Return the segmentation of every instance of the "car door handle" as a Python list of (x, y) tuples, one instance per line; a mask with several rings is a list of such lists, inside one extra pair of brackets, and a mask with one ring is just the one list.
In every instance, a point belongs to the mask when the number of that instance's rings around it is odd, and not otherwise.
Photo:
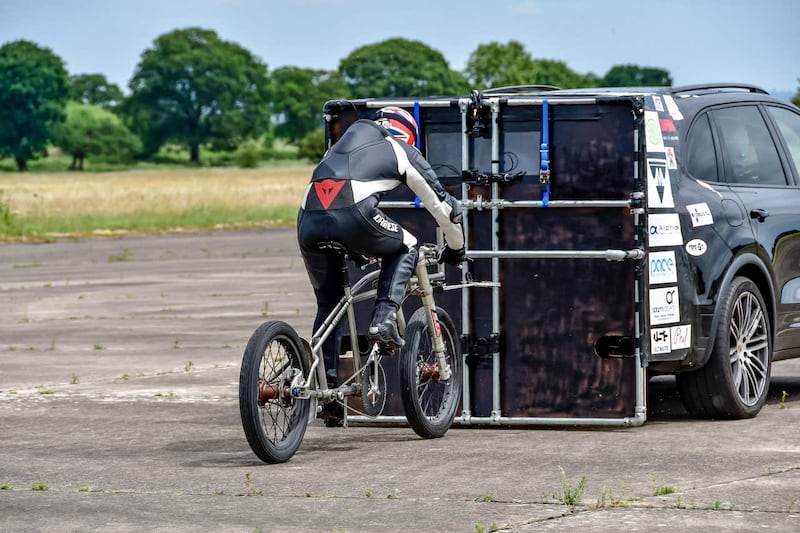
[(765, 221), (765, 220), (769, 215), (768, 211), (761, 209), (752, 209), (750, 212), (750, 219), (757, 219), (760, 223)]

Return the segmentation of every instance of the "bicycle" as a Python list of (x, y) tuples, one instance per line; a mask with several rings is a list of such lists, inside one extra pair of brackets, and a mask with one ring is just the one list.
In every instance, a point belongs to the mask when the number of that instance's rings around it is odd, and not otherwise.
[[(346, 422), (347, 398), (360, 395), (366, 416), (378, 417), (384, 409), (387, 395), (386, 378), (380, 359), (391, 352), (379, 342), (372, 343), (365, 359), (358, 347), (354, 303), (374, 297), (373, 282), (378, 279), (379, 270), (366, 273), (351, 286), (348, 274), (349, 253), (340, 243), (320, 242), (320, 248), (340, 256), (344, 282), (344, 296), (308, 342), (300, 337), (294, 328), (285, 322), (274, 320), (262, 323), (250, 337), (243, 356), (239, 386), (239, 405), (244, 431), (251, 449), (259, 458), (268, 463), (281, 463), (290, 460), (302, 443), (307, 425), (315, 419), (319, 404), (338, 402), (344, 406)], [(463, 363), (459, 338), (452, 319), (444, 309), (436, 306), (433, 293), (434, 284), (443, 285), (444, 271), (430, 274), (427, 267), (438, 265), (436, 245), (420, 245), (415, 277), (410, 280), (406, 296), (419, 296), (423, 304), (411, 316), (406, 325), (402, 312), (398, 313), (398, 325), (405, 341), (398, 354), (401, 400), (407, 420), (418, 436), (427, 439), (442, 437), (451, 426), (461, 401)], [(340, 385), (330, 390), (327, 386), (325, 363), (321, 353), (321, 345), (346, 315), (352, 349), (353, 373)]]

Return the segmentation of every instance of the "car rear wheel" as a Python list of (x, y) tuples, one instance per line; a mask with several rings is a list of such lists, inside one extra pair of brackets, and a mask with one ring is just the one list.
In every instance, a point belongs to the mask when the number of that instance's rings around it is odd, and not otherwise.
[(769, 387), (772, 353), (771, 333), (764, 300), (757, 286), (749, 279), (736, 276), (719, 302), (721, 313), (712, 353), (707, 364), (699, 370), (677, 375), (677, 383), (682, 403), (692, 415), (709, 418), (750, 418), (756, 416), (765, 402)]

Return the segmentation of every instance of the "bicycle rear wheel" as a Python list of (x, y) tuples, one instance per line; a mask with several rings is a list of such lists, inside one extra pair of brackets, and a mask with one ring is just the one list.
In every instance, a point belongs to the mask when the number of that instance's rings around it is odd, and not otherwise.
[(290, 386), (293, 379), (300, 374), (307, 376), (309, 366), (300, 337), (291, 326), (281, 321), (267, 321), (257, 328), (250, 338), (244, 353), (239, 382), (239, 407), (244, 431), (251, 449), (259, 458), (268, 463), (281, 463), (289, 460), (299, 448), (304, 436), (309, 416), (309, 400), (302, 400), (290, 395)]
[(437, 438), (443, 436), (451, 426), (460, 403), (463, 374), (463, 364), (457, 334), (452, 320), (444, 310), (437, 306), (436, 310), (446, 351), (446, 358), (451, 370), (449, 379), (441, 379), (439, 371), (438, 358), (433, 350), (425, 308), (417, 309), (408, 322), (405, 335), (405, 343), (400, 352), (399, 367), (401, 387), (401, 398), (406, 416), (414, 431), (423, 438)]

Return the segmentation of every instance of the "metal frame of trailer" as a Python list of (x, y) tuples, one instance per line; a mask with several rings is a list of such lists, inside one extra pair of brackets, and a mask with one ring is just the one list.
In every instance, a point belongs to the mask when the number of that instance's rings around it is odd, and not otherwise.
[[(491, 213), (491, 246), (487, 249), (467, 249), (469, 259), (491, 259), (491, 279), (478, 282), (469, 278), (467, 272), (461, 273), (461, 283), (451, 288), (460, 288), (462, 333), (466, 338), (470, 333), (470, 302), (472, 288), (488, 287), (491, 291), (491, 325), (493, 338), (499, 338), (503, 318), (501, 314), (500, 262), (509, 259), (574, 259), (590, 261), (634, 261), (637, 265), (629, 297), (634, 300), (635, 316), (634, 349), (627, 356), (635, 361), (634, 381), (635, 403), (632, 416), (609, 417), (515, 416), (504, 413), (501, 404), (501, 367), (503, 363), (498, 343), (490, 344), (492, 373), (491, 388), (492, 406), (489, 416), (477, 416), (471, 411), (472, 397), (468, 364), (464, 363), (463, 396), (464, 410), (454, 423), (465, 425), (620, 426), (640, 426), (646, 421), (646, 362), (641, 349), (647, 346), (647, 313), (643, 311), (646, 297), (644, 271), (640, 266), (646, 255), (645, 197), (646, 189), (641, 158), (644, 133), (642, 97), (607, 95), (592, 97), (549, 96), (546, 92), (522, 95), (487, 91), (460, 98), (388, 99), (370, 99), (328, 102), (325, 107), (326, 141), (330, 147), (332, 140), (331, 126), (341, 110), (351, 109), (363, 117), (372, 110), (389, 105), (412, 109), (418, 118), (428, 108), (457, 108), (461, 116), (461, 173), (465, 176), (474, 171), (470, 149), (469, 116), (488, 109), (491, 128), (491, 169), (483, 176), (490, 189), (490, 197), (469, 199), (467, 182), (461, 184), (461, 202), (465, 209), (464, 228), (469, 240), (470, 223), (473, 213), (484, 211)], [(550, 168), (548, 138), (548, 110), (562, 106), (607, 103), (619, 99), (631, 104), (634, 146), (634, 160), (630, 172), (630, 194), (628, 199), (549, 200)], [(506, 210), (527, 209), (549, 209), (568, 210), (579, 208), (625, 208), (633, 219), (634, 239), (629, 249), (563, 250), (501, 250), (499, 231), (501, 213)], [(540, 146), (530, 148), (540, 151), (539, 180), (546, 189), (541, 200), (508, 200), (499, 196), (504, 174), (501, 164), (501, 109), (521, 106), (542, 107), (542, 136)], [(346, 417), (349, 422), (405, 423), (405, 416), (384, 415), (374, 418), (359, 415)], [(383, 201), (380, 208), (401, 210), (420, 208), (419, 201)], [(358, 297), (364, 300), (374, 295), (373, 291)]]

